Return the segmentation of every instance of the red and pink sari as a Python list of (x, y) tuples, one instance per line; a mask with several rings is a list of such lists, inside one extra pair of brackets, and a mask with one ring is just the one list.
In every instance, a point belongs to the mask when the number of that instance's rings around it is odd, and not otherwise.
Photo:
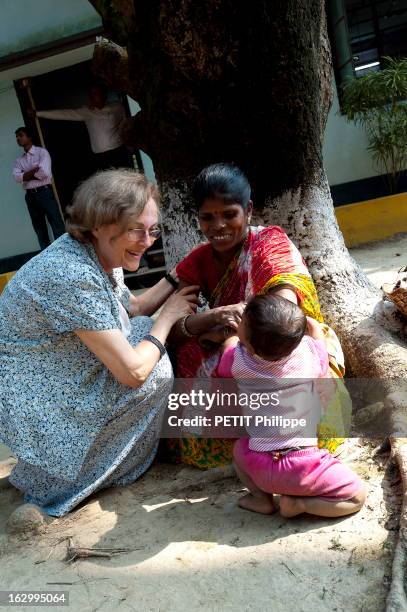
[[(186, 283), (200, 286), (202, 293), (207, 300), (210, 308), (235, 304), (247, 300), (252, 296), (268, 292), (272, 288), (281, 285), (290, 285), (296, 292), (299, 304), (305, 314), (323, 322), (314, 284), (300, 253), (281, 228), (276, 226), (266, 227), (251, 227), (246, 239), (222, 277), (217, 274), (211, 244), (198, 245), (177, 267), (177, 273), (180, 279)], [(187, 438), (168, 441), (168, 448), (173, 459), (194, 466), (206, 468), (227, 464), (231, 462), (233, 444), (232, 440), (218, 439)], [(198, 340), (195, 336), (177, 348), (177, 366), (176, 375), (181, 378), (214, 376), (219, 357), (217, 351), (206, 350), (199, 345)], [(341, 374), (341, 367), (335, 362), (331, 365), (335, 370), (336, 375)]]

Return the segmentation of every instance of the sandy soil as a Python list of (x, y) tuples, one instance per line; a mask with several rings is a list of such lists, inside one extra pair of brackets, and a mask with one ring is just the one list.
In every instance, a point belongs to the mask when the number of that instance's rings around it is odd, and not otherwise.
[(350, 250), (351, 254), (374, 284), (379, 288), (384, 283), (394, 283), (397, 279), (397, 273), (400, 268), (407, 266), (407, 234), (399, 234), (390, 239), (380, 241), (367, 244)]
[[(8, 516), (22, 502), (20, 493), (14, 489), (0, 490), (0, 576), (2, 589), (69, 590), (71, 609), (85, 612), (96, 610), (178, 611), (203, 609), (212, 611), (245, 610), (354, 611), (363, 612), (384, 610), (391, 569), (392, 556), (397, 535), (400, 503), (400, 481), (397, 471), (385, 455), (374, 455), (372, 444), (364, 445), (355, 440), (344, 450), (344, 459), (365, 479), (369, 492), (367, 504), (358, 515), (340, 519), (321, 519), (305, 516), (290, 520), (284, 519), (277, 513), (268, 517), (253, 514), (238, 508), (236, 502), (242, 487), (229, 470), (200, 471), (157, 463), (139, 482), (126, 488), (108, 490), (94, 497), (66, 517), (55, 520), (39, 535), (9, 536), (5, 528)], [(352, 254), (377, 285), (393, 280), (388, 278), (406, 263), (407, 235), (352, 250)], [(68, 538), (75, 547), (122, 548), (127, 550), (109, 559), (91, 558), (67, 562)], [(10, 472), (13, 463), (8, 450), (0, 445), (0, 478)]]
[[(227, 471), (204, 472), (157, 463), (138, 483), (123, 489), (112, 489), (100, 494), (66, 517), (56, 520), (41, 534), (23, 537), (7, 536), (4, 531), (4, 519), (21, 501), (20, 494), (13, 489), (0, 493), (0, 523), (1, 581), (3, 589), (66, 590), (70, 592), (70, 605), (76, 610), (209, 610), (307, 610), (362, 611), (383, 610), (391, 573), (391, 562), (397, 528), (400, 487), (398, 474), (383, 454), (372, 460), (372, 447), (355, 444), (347, 452), (348, 461), (365, 480), (369, 491), (369, 499), (364, 509), (353, 517), (331, 520), (305, 516), (290, 520), (284, 519), (277, 513), (271, 516), (257, 515), (237, 508), (236, 501), (241, 492), (241, 484)], [(69, 536), (75, 546), (129, 549), (110, 559), (90, 558), (67, 562), (66, 557)]]

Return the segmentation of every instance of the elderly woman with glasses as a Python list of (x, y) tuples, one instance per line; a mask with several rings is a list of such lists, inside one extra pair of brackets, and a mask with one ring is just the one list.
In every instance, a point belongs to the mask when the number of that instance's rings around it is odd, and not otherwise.
[[(72, 206), (68, 209), (67, 232), (44, 251), (21, 268), (7, 286), (0, 299), (0, 440), (12, 449), (18, 461), (8, 481), (25, 494), (25, 501), (38, 505), (41, 511), (52, 516), (61, 516), (97, 490), (111, 486), (132, 483), (148, 469), (156, 452), (165, 402), (172, 385), (172, 368), (164, 346), (169, 332), (178, 319), (196, 310), (196, 288), (187, 287), (174, 294), (176, 280), (169, 275), (136, 299), (123, 283), (123, 269), (136, 271), (143, 253), (159, 237), (158, 216), (159, 194), (157, 188), (142, 175), (129, 170), (109, 170), (91, 176), (76, 191)], [(162, 310), (154, 322), (148, 317), (163, 305)]]

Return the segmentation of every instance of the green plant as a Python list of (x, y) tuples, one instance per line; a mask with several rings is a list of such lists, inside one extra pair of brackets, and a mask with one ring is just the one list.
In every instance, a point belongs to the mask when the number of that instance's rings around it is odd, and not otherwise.
[(386, 57), (384, 61), (384, 68), (377, 72), (371, 72), (357, 79), (348, 80), (343, 86), (342, 95), (342, 108), (349, 120), (361, 125), (367, 132), (369, 143), (369, 149), (372, 153), (375, 164), (379, 172), (385, 171), (391, 193), (395, 193), (400, 176), (407, 166), (407, 58), (397, 59)]

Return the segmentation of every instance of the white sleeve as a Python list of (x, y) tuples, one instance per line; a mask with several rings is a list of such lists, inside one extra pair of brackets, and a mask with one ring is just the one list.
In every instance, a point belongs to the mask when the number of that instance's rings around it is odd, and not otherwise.
[(61, 109), (41, 111), (36, 112), (37, 117), (42, 118), (54, 120), (62, 120), (81, 121), (85, 121), (85, 109), (79, 108), (77, 109)]

